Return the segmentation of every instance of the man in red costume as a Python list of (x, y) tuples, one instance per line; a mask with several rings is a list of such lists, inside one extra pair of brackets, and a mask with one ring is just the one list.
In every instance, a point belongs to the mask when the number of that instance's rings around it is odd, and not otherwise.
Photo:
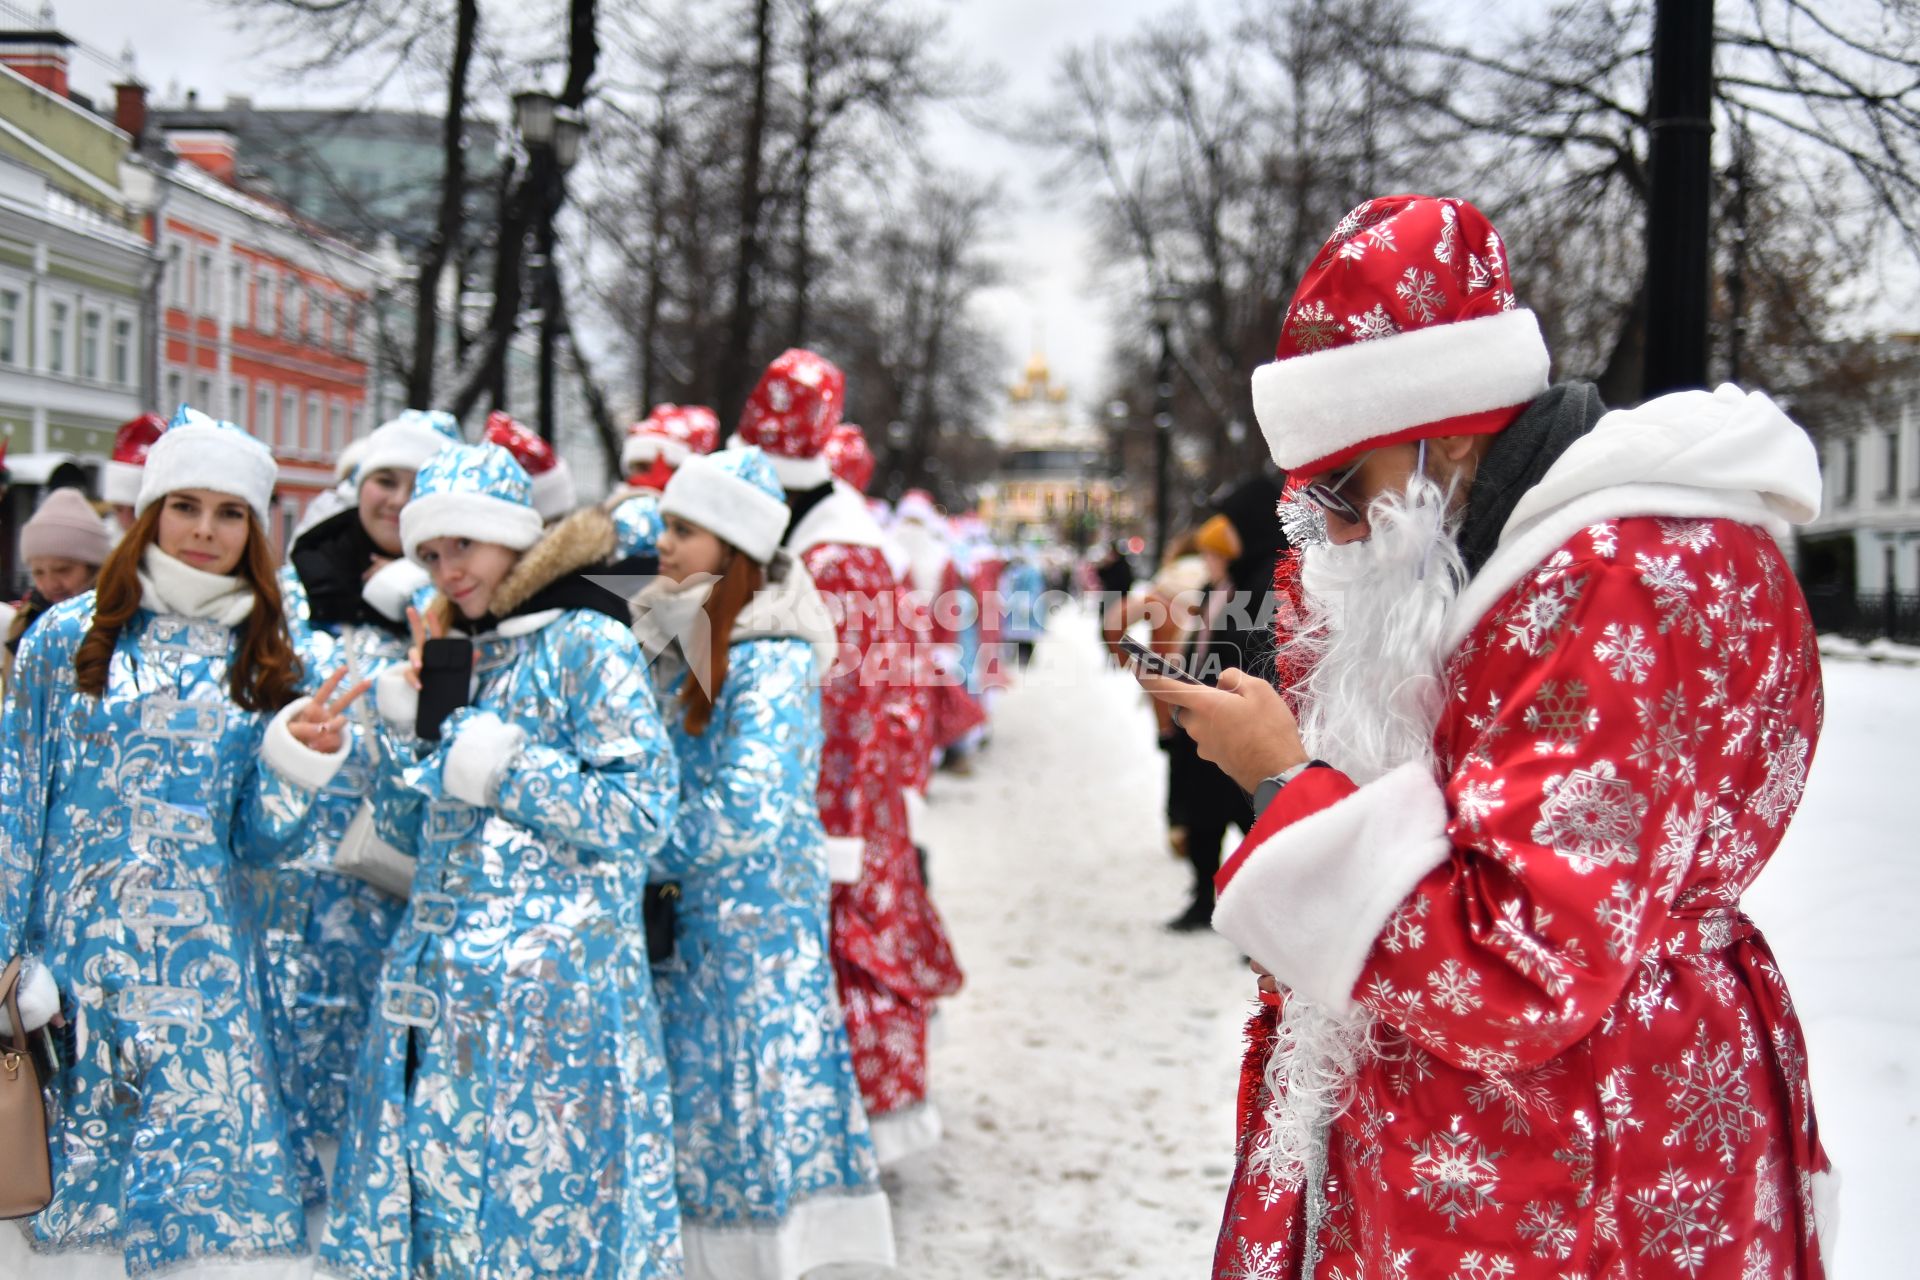
[(858, 492), (834, 483), (825, 450), (842, 413), (845, 379), (838, 368), (813, 352), (793, 348), (770, 364), (744, 407), (736, 439), (762, 448), (782, 480), (793, 514), (784, 545), (806, 568), (836, 619), (841, 657), (822, 693), (824, 742), (818, 796), (834, 881), (831, 947), (856, 1070), (870, 1118), (876, 1155), (885, 1164), (937, 1143), (941, 1133), (938, 1115), (927, 1096), (927, 1023), (936, 999), (957, 992), (963, 979), (922, 880), (907, 827), (903, 783), (915, 770), (898, 756), (905, 737), (891, 727), (906, 648), (895, 611), (896, 583), (882, 548), (882, 534)]
[(1396, 195), (1366, 202), (1344, 218), (1298, 288), (1273, 362), (1254, 375), (1254, 404), (1274, 456), (1324, 517), (1328, 542), (1304, 555), (1294, 712), (1271, 686), (1230, 671), (1213, 691), (1155, 683), (1202, 750), (1256, 798), (1257, 825), (1219, 873), (1215, 924), (1265, 974), (1242, 1083), (1239, 1156), (1215, 1263), (1218, 1278), (1403, 1276), (1461, 1279), (1822, 1277), (1832, 1181), (1810, 1100), (1804, 1039), (1782, 976), (1739, 899), (1777, 846), (1798, 803), (1821, 722), (1820, 670), (1805, 604), (1777, 541), (1816, 514), (1821, 484), (1812, 444), (1765, 396), (1724, 385), (1606, 414), (1590, 385), (1547, 385), (1548, 357), (1533, 315), (1515, 304), (1502, 241), (1480, 212), (1462, 200)]

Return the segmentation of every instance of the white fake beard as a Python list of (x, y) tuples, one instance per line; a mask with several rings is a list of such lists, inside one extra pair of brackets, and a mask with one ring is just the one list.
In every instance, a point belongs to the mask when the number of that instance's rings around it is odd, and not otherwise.
[[(1302, 555), (1302, 624), (1283, 646), (1308, 672), (1296, 689), (1303, 745), (1363, 785), (1412, 760), (1434, 766), (1433, 737), (1444, 702), (1445, 629), (1449, 611), (1467, 576), (1449, 527), (1448, 497), (1432, 480), (1416, 475), (1405, 494), (1385, 494), (1369, 506), (1370, 537), (1362, 543), (1314, 546)], [(1265, 1131), (1251, 1156), (1255, 1168), (1288, 1190), (1299, 1190), (1316, 1171), (1327, 1127), (1348, 1107), (1357, 1072), (1374, 1053), (1374, 1016), (1362, 1006), (1340, 1016), (1290, 991), (1263, 1072), (1268, 1094)]]

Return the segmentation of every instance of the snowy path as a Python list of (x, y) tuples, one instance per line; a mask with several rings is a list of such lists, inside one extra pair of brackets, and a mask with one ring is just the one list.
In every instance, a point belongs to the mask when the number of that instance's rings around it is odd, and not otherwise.
[[(1185, 901), (1186, 869), (1166, 854), (1162, 832), (1163, 773), (1148, 714), (1129, 678), (1102, 668), (1091, 619), (1064, 611), (1026, 678), (997, 708), (994, 741), (971, 778), (939, 777), (928, 821), (934, 893), (968, 973), (968, 990), (947, 1005), (931, 1078), (949, 1135), (942, 1147), (889, 1173), (903, 1275), (913, 1280), (1062, 1277), (1114, 1280), (1198, 1280), (1205, 1277), (1230, 1159), (1232, 1093), (1252, 981), (1229, 943), (1213, 935), (1173, 936), (1159, 927)], [(1822, 1136), (1843, 1175), (1840, 1280), (1908, 1274), (1920, 1244), (1920, 958), (1920, 846), (1911, 798), (1920, 784), (1920, 670), (1829, 663), (1827, 730), (1792, 834), (1745, 903), (1772, 941), (1806, 1024)]]

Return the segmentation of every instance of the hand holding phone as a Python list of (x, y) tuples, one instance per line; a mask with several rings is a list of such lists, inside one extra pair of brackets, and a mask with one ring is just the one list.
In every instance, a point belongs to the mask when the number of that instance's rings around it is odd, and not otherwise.
[(1117, 645), (1128, 660), (1125, 665), (1136, 678), (1147, 675), (1173, 680), (1184, 684), (1203, 685), (1203, 681), (1190, 674), (1173, 659), (1153, 652), (1147, 645), (1131, 635), (1122, 634)]
[(415, 733), (423, 739), (438, 740), (445, 718), (469, 702), (473, 656), (471, 640), (465, 637), (427, 639), (422, 646), (421, 685)]

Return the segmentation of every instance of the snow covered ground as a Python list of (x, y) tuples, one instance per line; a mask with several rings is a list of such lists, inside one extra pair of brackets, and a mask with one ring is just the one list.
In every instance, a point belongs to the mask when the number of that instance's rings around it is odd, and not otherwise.
[[(967, 991), (947, 1004), (931, 1079), (949, 1134), (943, 1146), (888, 1173), (904, 1275), (915, 1280), (1057, 1277), (1162, 1280), (1205, 1276), (1229, 1167), (1239, 1032), (1254, 986), (1232, 946), (1212, 934), (1173, 936), (1159, 926), (1185, 902), (1187, 870), (1166, 853), (1161, 815), (1163, 776), (1149, 715), (1129, 677), (1103, 669), (1090, 617), (1064, 611), (1026, 678), (996, 709), (994, 741), (971, 778), (939, 777), (929, 812), (933, 889), (969, 976)], [(1912, 797), (1920, 785), (1920, 669), (1829, 661), (1827, 730), (1789, 839), (1746, 901), (1773, 944), (1806, 1023), (1822, 1137), (1843, 1175), (1839, 1278), (1909, 1275), (1920, 1243), (1920, 928), (1920, 846)]]

